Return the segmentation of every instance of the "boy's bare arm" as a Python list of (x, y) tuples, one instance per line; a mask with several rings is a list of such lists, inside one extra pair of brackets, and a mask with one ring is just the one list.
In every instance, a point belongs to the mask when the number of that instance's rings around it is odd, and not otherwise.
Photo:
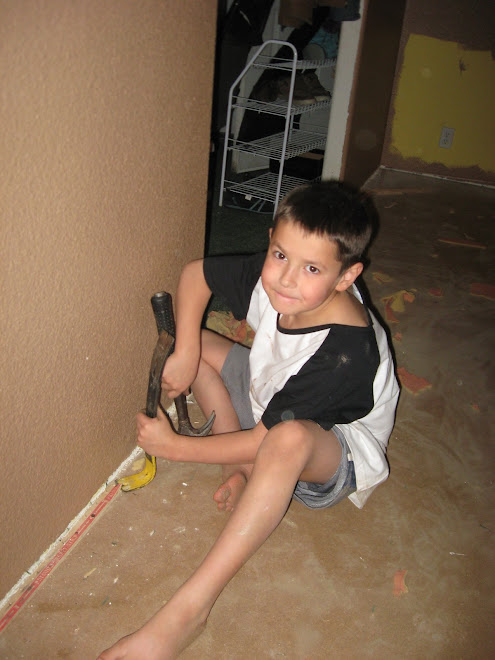
[(195, 348), (199, 355), (201, 321), (205, 310), (212, 293), (205, 280), (203, 269), (203, 259), (190, 262), (184, 267), (179, 281), (176, 298), (176, 314), (177, 318), (176, 343), (176, 352), (183, 353)]
[(172, 461), (230, 465), (254, 463), (257, 451), (267, 432), (266, 426), (260, 421), (253, 429), (202, 437), (194, 437), (178, 435), (173, 429), (167, 417), (159, 409), (157, 418), (150, 418), (142, 413), (137, 414), (138, 445), (151, 455), (165, 458)]
[(176, 334), (175, 351), (167, 360), (162, 377), (162, 386), (168, 397), (172, 399), (188, 389), (196, 377), (201, 351), (200, 341), (201, 325), (204, 312), (211, 296), (211, 292), (204, 277), (203, 270), (203, 260), (196, 260), (186, 265), (181, 273), (176, 298)]

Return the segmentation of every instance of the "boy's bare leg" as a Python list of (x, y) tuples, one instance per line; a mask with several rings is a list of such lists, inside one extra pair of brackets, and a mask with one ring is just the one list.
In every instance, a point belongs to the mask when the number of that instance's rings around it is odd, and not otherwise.
[(251, 476), (239, 501), (214, 545), (199, 567), (170, 600), (145, 626), (132, 635), (123, 639), (100, 656), (100, 660), (140, 660), (143, 656), (150, 660), (168, 660), (177, 656), (202, 628), (214, 603), (228, 582), (270, 535), (282, 519), (289, 505), (298, 478), (322, 483), (330, 478), (337, 468), (341, 457), (341, 447), (333, 433), (324, 431), (312, 422), (289, 422), (276, 426), (268, 432), (259, 449)]
[[(221, 378), (220, 374), (228, 354), (233, 345), (232, 341), (211, 331), (202, 331), (202, 356), (197, 377), (192, 387), (196, 401), (207, 418), (214, 409), (217, 415), (212, 430), (213, 434), (217, 434), (241, 430), (239, 420), (233, 407), (227, 390)], [(241, 495), (252, 470), (253, 465), (224, 465), (222, 469), (223, 481), (213, 496), (219, 510), (231, 511)]]
[(229, 394), (222, 380), (220, 374), (228, 354), (234, 344), (231, 340), (211, 331), (203, 330), (201, 337), (201, 358), (197, 376), (192, 386), (193, 393), (198, 404), (207, 418), (214, 409), (216, 414), (212, 431), (214, 435), (236, 431), (240, 430), (239, 420), (231, 402)]

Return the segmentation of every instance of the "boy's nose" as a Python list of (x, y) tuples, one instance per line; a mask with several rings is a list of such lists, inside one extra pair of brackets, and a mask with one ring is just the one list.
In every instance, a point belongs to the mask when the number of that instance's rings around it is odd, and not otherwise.
[(297, 283), (297, 279), (295, 269), (287, 266), (282, 273), (280, 280), (282, 285), (287, 288), (291, 288), (295, 287)]

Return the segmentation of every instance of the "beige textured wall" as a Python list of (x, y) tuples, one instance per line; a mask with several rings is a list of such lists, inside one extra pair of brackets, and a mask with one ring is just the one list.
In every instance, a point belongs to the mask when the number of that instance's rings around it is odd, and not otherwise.
[(2, 281), (0, 375), (1, 401), (1, 467), (0, 494), (2, 541), (0, 581), (0, 599), (60, 533), (135, 446), (134, 415), (145, 403), (148, 369), (156, 331), (148, 299), (159, 288), (174, 291), (181, 265), (203, 253), (216, 11), (216, 0), (2, 0), (0, 7), (0, 65), (2, 94), (0, 123), (2, 130), (0, 195), (1, 203), (0, 274)]

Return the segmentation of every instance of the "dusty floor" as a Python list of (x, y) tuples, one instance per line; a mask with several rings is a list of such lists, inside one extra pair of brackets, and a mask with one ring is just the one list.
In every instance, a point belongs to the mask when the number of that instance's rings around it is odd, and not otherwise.
[[(183, 654), (183, 658), (226, 659), (290, 658), (296, 660), (336, 658), (495, 658), (494, 469), (493, 443), (495, 300), (470, 294), (472, 283), (495, 284), (495, 190), (382, 170), (372, 182), (381, 219), (381, 231), (371, 253), (372, 262), (364, 277), (377, 309), (385, 316), (384, 297), (392, 297), (394, 319), (389, 324), (399, 368), (424, 379), (425, 389), (414, 395), (403, 387), (389, 453), (392, 474), (361, 511), (347, 501), (330, 510), (311, 512), (295, 502), (272, 537), (231, 583), (214, 607), (205, 633)], [(116, 496), (72, 550), (21, 608), (0, 636), (1, 659), (95, 658), (99, 651), (145, 622), (193, 570), (222, 528), (224, 517), (212, 504), (211, 496), (219, 481), (219, 468), (161, 462), (154, 482), (142, 490)], [(468, 239), (479, 246), (455, 245), (439, 239)]]

